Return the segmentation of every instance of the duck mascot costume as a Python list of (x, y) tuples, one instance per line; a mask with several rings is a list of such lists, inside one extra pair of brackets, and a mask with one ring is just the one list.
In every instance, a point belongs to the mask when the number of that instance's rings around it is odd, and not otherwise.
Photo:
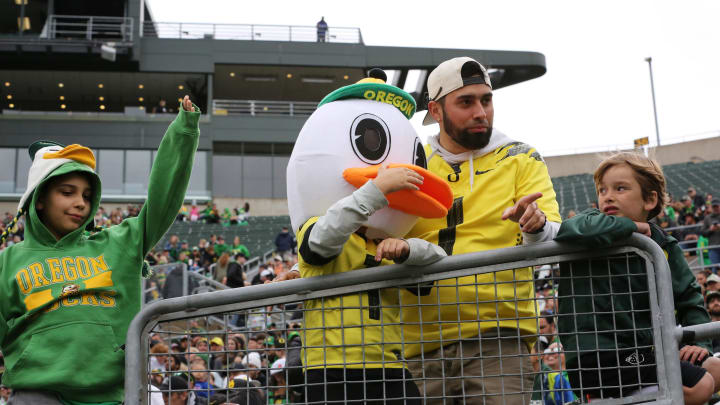
[[(301, 277), (313, 277), (393, 264), (392, 260), (410, 265), (430, 264), (446, 255), (440, 247), (418, 239), (401, 239), (414, 225), (418, 217), (436, 218), (445, 217), (452, 202), (452, 193), (446, 181), (428, 171), (424, 148), (409, 121), (416, 109), (416, 102), (407, 92), (386, 83), (386, 75), (381, 69), (372, 69), (368, 77), (355, 84), (340, 88), (326, 96), (306, 122), (298, 137), (287, 167), (287, 194), (291, 222), (299, 243), (298, 258)], [(401, 321), (399, 314), (399, 288), (385, 288), (305, 301), (302, 362), (307, 386), (307, 401), (314, 402), (386, 399), (397, 395), (399, 403), (421, 403), (419, 393), (399, 354), (402, 350)], [(415, 185), (390, 189), (381, 186), (394, 169), (394, 175), (414, 178)], [(390, 243), (405, 247), (400, 256), (385, 253)], [(430, 293), (426, 287), (413, 292), (419, 294)]]

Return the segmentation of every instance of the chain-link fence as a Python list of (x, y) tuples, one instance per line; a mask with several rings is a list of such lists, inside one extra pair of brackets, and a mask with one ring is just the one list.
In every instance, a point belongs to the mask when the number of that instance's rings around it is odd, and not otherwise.
[[(420, 267), (396, 265), (164, 300), (150, 304), (133, 320), (126, 342), (126, 403), (149, 403), (153, 397), (209, 403), (265, 404), (270, 403), (421, 403), (524, 404), (594, 402), (611, 404), (652, 403), (678, 404), (683, 402), (678, 344), (720, 335), (717, 324), (677, 330), (672, 282), (663, 251), (649, 239), (635, 235), (622, 246), (590, 251), (553, 242), (450, 257), (432, 265)], [(156, 350), (165, 342), (170, 350)]]

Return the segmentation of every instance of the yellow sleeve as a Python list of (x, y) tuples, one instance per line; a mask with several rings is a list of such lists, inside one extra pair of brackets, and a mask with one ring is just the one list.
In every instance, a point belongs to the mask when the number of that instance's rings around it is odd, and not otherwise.
[(518, 169), (516, 187), (516, 201), (524, 196), (538, 192), (540, 192), (544, 195), (537, 201), (539, 207), (545, 214), (548, 221), (557, 222), (561, 222), (561, 218), (554, 188), (545, 162), (536, 150), (533, 147), (529, 152), (518, 159), (520, 165)]

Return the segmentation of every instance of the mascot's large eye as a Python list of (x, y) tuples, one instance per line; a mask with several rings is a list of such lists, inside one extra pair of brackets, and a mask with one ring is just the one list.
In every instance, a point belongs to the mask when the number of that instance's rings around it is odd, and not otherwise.
[(420, 167), (427, 169), (427, 162), (425, 150), (419, 138), (416, 138), (415, 142), (413, 160), (413, 164)]
[(364, 162), (372, 165), (382, 163), (386, 158), (390, 149), (390, 134), (386, 123), (380, 118), (371, 114), (362, 114), (353, 121), (350, 132), (350, 140), (355, 154)]

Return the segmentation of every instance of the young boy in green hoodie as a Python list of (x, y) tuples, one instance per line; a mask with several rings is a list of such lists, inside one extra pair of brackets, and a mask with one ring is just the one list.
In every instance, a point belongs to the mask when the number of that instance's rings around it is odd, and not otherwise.
[[(643, 262), (637, 257), (602, 258), (561, 264), (559, 295), (559, 334), (565, 350), (567, 368), (572, 386), (579, 395), (582, 386), (583, 399), (622, 397), (657, 385), (657, 381), (647, 278)], [(676, 240), (656, 225), (648, 222), (663, 209), (666, 193), (665, 179), (659, 164), (637, 153), (622, 152), (605, 159), (593, 173), (600, 209), (591, 209), (563, 222), (555, 241), (578, 243), (593, 248), (608, 246), (637, 232), (652, 238), (665, 252), (670, 266), (677, 323), (686, 326), (710, 322), (700, 290)], [(680, 355), (685, 404), (703, 404), (720, 386), (720, 360), (711, 356), (709, 341), (681, 347)]]
[(63, 146), (52, 142), (40, 141), (30, 146), (31, 164), (27, 191), (22, 196), (15, 221), (24, 213), (26, 218), (25, 240), (0, 252), (0, 347), (5, 358), (4, 384), (13, 389), (12, 404), (119, 404), (123, 401), (124, 357), (123, 347), (129, 323), (141, 307), (141, 280), (144, 257), (170, 227), (183, 201), (190, 176), (199, 136), (199, 109), (185, 96), (181, 109), (160, 143), (150, 176), (147, 199), (139, 215), (89, 236), (85, 231), (92, 228), (92, 221), (101, 199), (100, 177), (94, 172), (95, 159), (91, 149), (78, 145)]

